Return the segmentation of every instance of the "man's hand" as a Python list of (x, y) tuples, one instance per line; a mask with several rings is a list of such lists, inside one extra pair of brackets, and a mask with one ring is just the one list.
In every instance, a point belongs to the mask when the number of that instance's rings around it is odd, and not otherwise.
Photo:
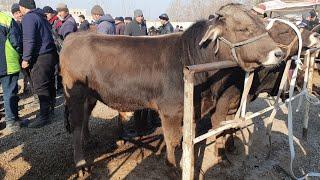
[(25, 69), (29, 67), (29, 63), (30, 62), (23, 60), (21, 65), (23, 69)]

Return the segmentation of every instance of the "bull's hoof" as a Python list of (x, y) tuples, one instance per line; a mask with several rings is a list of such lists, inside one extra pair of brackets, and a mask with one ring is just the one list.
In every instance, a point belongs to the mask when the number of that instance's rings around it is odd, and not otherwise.
[(172, 165), (169, 169), (168, 173), (167, 174), (169, 179), (175, 180), (178, 179), (182, 179), (182, 173), (181, 169), (180, 169), (176, 167), (172, 167)]
[(126, 143), (126, 141), (124, 140), (120, 140), (116, 141), (117, 146), (120, 147), (125, 145)]
[(78, 178), (83, 179), (84, 179), (90, 176), (91, 172), (91, 167), (87, 167), (87, 168), (84, 167), (82, 168), (78, 171)]
[(160, 157), (162, 153), (162, 150), (159, 150), (154, 154), (158, 157)]
[(237, 149), (234, 143), (235, 142), (228, 141), (228, 139), (225, 146), (226, 152), (227, 152), (231, 154), (236, 154), (236, 151)]
[(76, 163), (76, 168), (82, 168), (86, 166), (87, 164), (88, 163), (84, 160), (81, 160)]
[(308, 139), (308, 129), (304, 128), (303, 129), (302, 136), (303, 140), (307, 141)]

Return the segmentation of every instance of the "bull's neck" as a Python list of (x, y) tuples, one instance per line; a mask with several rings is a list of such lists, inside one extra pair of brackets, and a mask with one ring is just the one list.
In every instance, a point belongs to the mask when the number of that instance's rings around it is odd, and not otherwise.
[(199, 64), (203, 64), (213, 62), (214, 58), (214, 48), (211, 43), (208, 47), (204, 48), (203, 48), (199, 46), (200, 39), (198, 38), (188, 39), (190, 38), (184, 38), (184, 36), (182, 35), (179, 47), (181, 47), (181, 50), (182, 54), (180, 58), (181, 59), (181, 63), (185, 66), (187, 66)]

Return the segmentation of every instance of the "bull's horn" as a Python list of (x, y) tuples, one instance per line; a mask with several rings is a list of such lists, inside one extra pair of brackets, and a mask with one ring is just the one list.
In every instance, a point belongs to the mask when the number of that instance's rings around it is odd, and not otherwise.
[(275, 20), (276, 19), (268, 19), (269, 23), (266, 27), (267, 32), (268, 31), (273, 27)]

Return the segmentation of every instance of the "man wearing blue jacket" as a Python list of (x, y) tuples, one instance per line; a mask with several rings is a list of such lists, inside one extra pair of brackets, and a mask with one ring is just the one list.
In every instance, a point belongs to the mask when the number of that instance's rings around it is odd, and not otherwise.
[(20, 68), (20, 55), (22, 52), (22, 36), (21, 31), (18, 25), (14, 19), (2, 12), (0, 12), (0, 80), (3, 90), (4, 94), (4, 98), (5, 118), (6, 123), (1, 123), (3, 128), (5, 127), (4, 124), (13, 131), (17, 130), (19, 126), (18, 107), (18, 103), (19, 99), (17, 95), (18, 91), (18, 83)]
[(19, 3), (21, 12), (24, 16), (22, 20), (23, 38), (23, 45), (22, 68), (29, 68), (31, 72), (31, 77), (33, 84), (34, 92), (38, 95), (40, 104), (40, 112), (36, 119), (28, 126), (31, 128), (40, 128), (50, 123), (50, 116), (54, 109), (55, 95), (55, 87), (54, 78), (55, 66), (57, 63), (58, 56), (55, 45), (52, 35), (51, 30), (51, 26), (47, 20), (45, 15), (42, 9), (36, 8), (35, 0), (20, 0)]
[(92, 17), (95, 21), (96, 22), (97, 32), (103, 34), (114, 35), (116, 34), (116, 30), (115, 21), (113, 17), (109, 14), (105, 14), (104, 11), (101, 6), (97, 5), (95, 5), (92, 9), (91, 11)]

